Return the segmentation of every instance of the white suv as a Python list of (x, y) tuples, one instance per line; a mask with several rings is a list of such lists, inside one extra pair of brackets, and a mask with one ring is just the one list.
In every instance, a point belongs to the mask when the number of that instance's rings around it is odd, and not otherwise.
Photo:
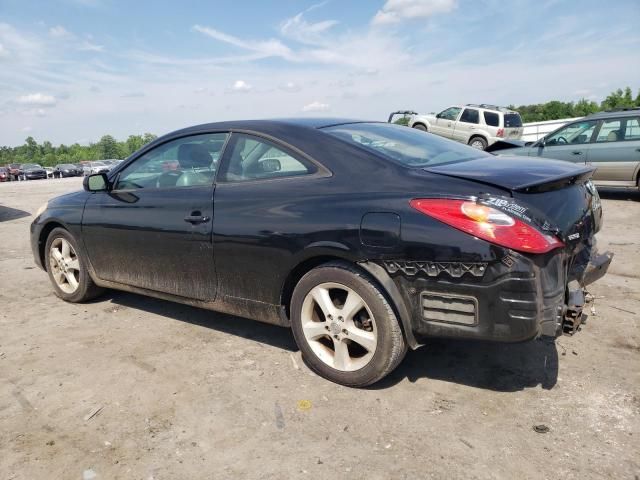
[(522, 121), (519, 113), (502, 107), (484, 104), (477, 105), (473, 104), (469, 104), (462, 106), (452, 106), (435, 115), (413, 115), (407, 126), (435, 134), (461, 142), (482, 150), (497, 141), (505, 139), (518, 140), (522, 137), (523, 130)]

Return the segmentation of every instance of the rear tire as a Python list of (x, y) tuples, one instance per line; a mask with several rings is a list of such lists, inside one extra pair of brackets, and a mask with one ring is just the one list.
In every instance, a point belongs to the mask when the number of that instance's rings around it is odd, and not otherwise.
[(56, 228), (51, 231), (46, 242), (44, 259), (49, 277), (56, 295), (67, 302), (80, 303), (93, 299), (103, 293), (104, 289), (94, 283), (87, 269), (87, 261), (80, 250), (74, 237), (66, 230), (62, 228)]
[(488, 144), (486, 140), (484, 138), (480, 137), (472, 137), (469, 141), (468, 145), (472, 147), (480, 150), (484, 150), (487, 148)]
[(422, 124), (417, 124), (412, 127), (413, 128), (422, 131), (427, 132), (428, 130), (426, 126)]
[(307, 365), (322, 377), (346, 386), (361, 387), (373, 384), (394, 370), (404, 357), (407, 349), (402, 332), (394, 311), (383, 292), (369, 276), (350, 264), (339, 262), (333, 262), (316, 267), (301, 278), (294, 290), (291, 303), (291, 320), (293, 335)]

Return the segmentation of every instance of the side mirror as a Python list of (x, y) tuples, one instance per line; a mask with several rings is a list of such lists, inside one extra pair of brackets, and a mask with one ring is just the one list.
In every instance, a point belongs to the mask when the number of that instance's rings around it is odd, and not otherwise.
[(537, 146), (539, 148), (544, 148), (546, 144), (546, 138), (544, 137), (538, 141)]
[(441, 113), (437, 113), (439, 114), (436, 114), (436, 118), (442, 118), (442, 114)]
[(281, 164), (279, 160), (274, 158), (268, 158), (263, 160), (259, 162), (260, 168), (261, 173), (273, 173), (281, 171)]
[(85, 190), (90, 192), (107, 191), (109, 184), (107, 176), (105, 173), (100, 173), (98, 174), (93, 174), (85, 177), (83, 181), (83, 186)]

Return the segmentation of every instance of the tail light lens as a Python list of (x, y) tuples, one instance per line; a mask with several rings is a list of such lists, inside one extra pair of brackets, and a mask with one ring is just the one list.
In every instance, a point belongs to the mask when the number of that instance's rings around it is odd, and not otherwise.
[(524, 222), (497, 209), (470, 201), (449, 199), (414, 199), (409, 203), (412, 207), (420, 212), (462, 231), (489, 242), (521, 252), (541, 254), (563, 246), (562, 242), (554, 236), (545, 234)]
[(498, 137), (504, 137), (504, 128), (499, 128), (496, 135)]

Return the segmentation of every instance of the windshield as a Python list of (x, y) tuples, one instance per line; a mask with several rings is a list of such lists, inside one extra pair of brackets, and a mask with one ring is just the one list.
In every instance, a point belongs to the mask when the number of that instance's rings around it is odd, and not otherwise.
[(40, 165), (36, 164), (24, 164), (23, 167), (23, 169), (30, 169), (43, 168)]
[(63, 164), (59, 165), (59, 168), (70, 169), (76, 168), (74, 167), (76, 166), (69, 164)]
[(490, 155), (468, 146), (410, 128), (382, 123), (355, 123), (322, 128), (328, 133), (347, 142), (376, 153), (409, 167), (423, 167), (464, 161)]

